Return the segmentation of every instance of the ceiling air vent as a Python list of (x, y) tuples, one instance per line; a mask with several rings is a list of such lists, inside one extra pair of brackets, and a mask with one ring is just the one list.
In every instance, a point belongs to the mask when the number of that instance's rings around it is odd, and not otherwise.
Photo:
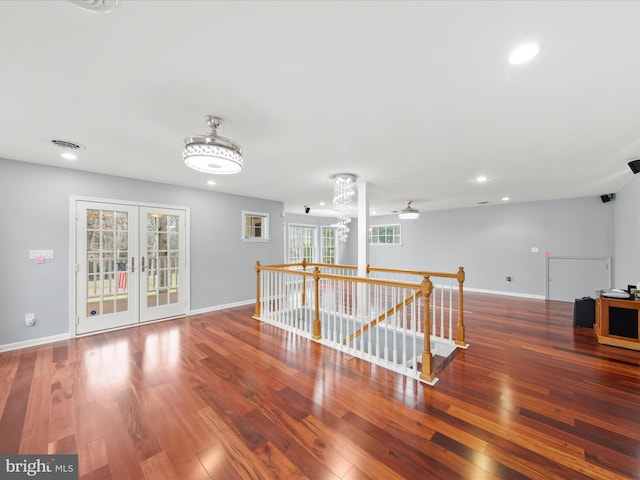
[(50, 142), (57, 146), (61, 148), (72, 150), (77, 150), (84, 149), (85, 147), (79, 144), (59, 139), (54, 139)]
[(109, 13), (113, 11), (118, 7), (120, 0), (67, 0), (72, 4), (84, 10), (96, 13)]

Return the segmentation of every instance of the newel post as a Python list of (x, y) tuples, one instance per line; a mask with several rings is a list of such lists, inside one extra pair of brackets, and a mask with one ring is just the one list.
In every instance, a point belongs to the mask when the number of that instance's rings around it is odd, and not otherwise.
[(465, 274), (464, 270), (462, 266), (460, 266), (457, 273), (458, 287), (458, 319), (455, 344), (459, 346), (466, 347), (465, 336), (464, 315), (463, 288), (463, 284), (465, 280)]
[[(306, 275), (303, 275), (302, 282), (302, 307), (306, 306)], [(307, 270), (306, 269), (307, 264), (306, 259), (303, 259), (301, 263), (302, 269), (303, 267), (303, 272)]]
[(254, 317), (259, 318), (261, 313), (260, 302), (260, 263), (258, 260), (255, 267), (256, 271), (256, 299), (255, 310)]
[(422, 354), (422, 370), (420, 374), (420, 379), (428, 383), (433, 382), (435, 378), (433, 368), (433, 364), (430, 343), (431, 312), (430, 305), (430, 296), (433, 290), (433, 285), (428, 275), (424, 275), (421, 286), (421, 290), (424, 301), (424, 350)]
[(321, 331), (321, 326), (319, 316), (319, 281), (320, 275), (318, 265), (314, 269), (313, 279), (314, 277), (315, 298), (314, 313), (313, 334), (312, 338), (315, 340), (319, 340), (322, 338)]

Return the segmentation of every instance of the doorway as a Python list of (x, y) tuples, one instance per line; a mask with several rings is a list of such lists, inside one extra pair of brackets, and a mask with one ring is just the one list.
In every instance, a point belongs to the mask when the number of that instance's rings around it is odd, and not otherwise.
[(76, 199), (74, 203), (75, 227), (75, 252), (72, 256), (74, 279), (75, 334), (79, 335), (184, 315), (188, 312), (188, 277), (187, 273), (188, 212), (186, 208), (163, 207), (104, 201), (93, 201)]

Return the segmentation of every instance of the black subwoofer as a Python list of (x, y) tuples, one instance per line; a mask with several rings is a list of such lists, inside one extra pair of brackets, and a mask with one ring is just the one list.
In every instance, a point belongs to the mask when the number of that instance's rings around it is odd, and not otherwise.
[(591, 298), (583, 298), (581, 299), (576, 299), (574, 305), (573, 325), (576, 326), (593, 328), (595, 321), (595, 299)]

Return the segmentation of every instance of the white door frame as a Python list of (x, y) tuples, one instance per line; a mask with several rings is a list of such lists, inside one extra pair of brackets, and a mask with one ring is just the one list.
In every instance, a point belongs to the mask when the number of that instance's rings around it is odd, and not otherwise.
[[(71, 195), (69, 203), (69, 313), (69, 334), (70, 338), (76, 337), (76, 324), (79, 313), (77, 309), (77, 300), (76, 295), (77, 291), (76, 258), (77, 245), (76, 224), (76, 211), (78, 202), (90, 202), (125, 205), (138, 207), (161, 208), (176, 210), (183, 210), (185, 213), (186, 229), (185, 254), (185, 277), (184, 281), (185, 309), (187, 315), (190, 311), (190, 276), (189, 272), (190, 264), (190, 208), (185, 206), (130, 201), (97, 197)], [(131, 326), (119, 327), (122, 328), (128, 328)], [(163, 321), (167, 318), (156, 320)], [(132, 326), (141, 325), (137, 323)]]

